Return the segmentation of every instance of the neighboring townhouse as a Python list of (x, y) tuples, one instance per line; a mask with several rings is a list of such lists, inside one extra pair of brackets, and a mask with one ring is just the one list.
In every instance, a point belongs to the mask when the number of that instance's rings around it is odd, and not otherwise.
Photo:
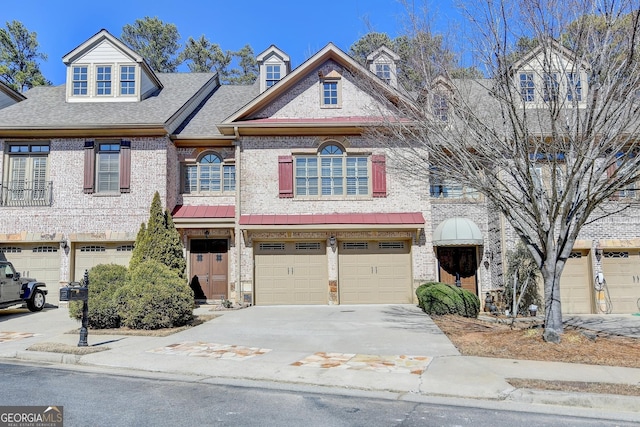
[[(481, 296), (504, 285), (505, 252), (518, 240), (511, 229), (477, 192), (448, 181), (445, 174), (434, 173), (429, 185), (393, 173), (394, 149), (372, 140), (365, 130), (382, 124), (378, 94), (411, 103), (396, 86), (396, 55), (384, 46), (370, 54), (365, 68), (331, 43), (293, 69), (288, 54), (273, 45), (258, 55), (259, 79), (251, 86), (220, 85), (215, 73), (154, 73), (141, 57), (104, 29), (63, 57), (67, 72), (67, 84), (55, 87), (37, 87), (25, 93), (27, 98), (0, 110), (0, 166), (3, 192), (0, 207), (0, 256), (10, 260), (20, 270), (48, 283), (52, 302), (57, 303), (57, 285), (81, 279), (84, 270), (101, 263), (128, 264), (139, 225), (147, 220), (153, 194), (158, 191), (183, 239), (189, 279), (211, 301), (230, 300), (254, 305), (415, 303), (415, 288), (426, 281), (454, 282)], [(638, 278), (640, 239), (637, 228), (612, 221), (586, 227), (562, 280), (564, 309), (568, 313), (596, 312), (593, 272), (604, 271), (617, 309), (627, 312), (630, 295), (640, 296), (619, 270)], [(446, 121), (446, 93), (453, 88), (442, 79), (443, 97), (434, 112)], [(513, 78), (520, 78), (535, 61), (524, 59), (515, 69)], [(633, 214), (625, 223), (638, 221)], [(635, 197), (635, 189), (624, 194)]]
[(23, 101), (26, 97), (9, 86), (1, 81), (0, 82), (0, 109), (13, 105), (18, 102)]
[(85, 270), (99, 263), (128, 264), (136, 235), (141, 223), (148, 220), (149, 208), (154, 192), (158, 191), (166, 204), (174, 206), (178, 195), (178, 184), (166, 171), (177, 169), (175, 147), (169, 137), (219, 84), (215, 74), (155, 74), (142, 58), (106, 31), (102, 30), (63, 57), (67, 71), (67, 84), (53, 87), (36, 87), (28, 91), (25, 100), (0, 110), (0, 169), (2, 173), (2, 198), (0, 208), (0, 256), (13, 262), (20, 272), (46, 282), (50, 290), (48, 300), (57, 303), (59, 284), (81, 280)]

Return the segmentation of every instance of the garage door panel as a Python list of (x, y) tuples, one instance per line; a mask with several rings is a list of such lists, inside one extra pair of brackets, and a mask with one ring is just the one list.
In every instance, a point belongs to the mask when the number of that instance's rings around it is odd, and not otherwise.
[(60, 259), (61, 253), (57, 242), (53, 244), (48, 243), (40, 243), (17, 245), (4, 245), (0, 246), (0, 256), (4, 255), (5, 258), (12, 263), (17, 271), (24, 277), (34, 278), (41, 282), (44, 282), (48, 291), (46, 298), (46, 302), (57, 306), (59, 298), (60, 268)]
[(590, 278), (590, 269), (588, 252), (584, 251), (573, 251), (566, 263), (560, 280), (561, 300), (563, 314), (589, 314), (593, 312), (592, 305), (592, 282)]
[(611, 312), (615, 314), (621, 314), (636, 313), (638, 309), (636, 301), (640, 296), (640, 252), (636, 249), (627, 249), (620, 251), (603, 251), (602, 267), (611, 303)]
[(339, 257), (339, 291), (341, 304), (371, 304), (412, 303), (410, 246), (408, 242), (400, 241), (392, 242), (341, 242)]
[(80, 282), (84, 277), (84, 273), (97, 265), (104, 264), (114, 264), (121, 265), (128, 267), (131, 258), (133, 247), (134, 246), (130, 243), (88, 244), (77, 244), (75, 251), (75, 263), (74, 276), (73, 280)]
[(328, 270), (325, 245), (320, 242), (260, 242), (254, 247), (255, 304), (259, 305), (308, 304), (328, 304)]

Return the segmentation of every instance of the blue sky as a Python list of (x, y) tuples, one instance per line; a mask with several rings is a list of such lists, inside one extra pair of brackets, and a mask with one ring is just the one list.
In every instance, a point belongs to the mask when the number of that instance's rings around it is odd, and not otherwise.
[[(387, 33), (392, 38), (402, 34), (404, 7), (396, 0), (342, 0), (334, 2), (317, 2), (306, 0), (281, 0), (273, 3), (250, 0), (185, 0), (181, 1), (159, 0), (112, 0), (105, 2), (90, 2), (74, 0), (33, 0), (25, 2), (13, 0), (3, 2), (0, 13), (2, 27), (14, 20), (22, 22), (29, 31), (36, 32), (41, 52), (48, 55), (48, 61), (41, 63), (41, 71), (55, 85), (64, 83), (65, 69), (61, 60), (63, 56), (103, 28), (120, 38), (123, 26), (146, 16), (157, 17), (164, 22), (175, 24), (181, 36), (181, 45), (190, 37), (198, 38), (202, 35), (225, 50), (238, 50), (248, 43), (257, 55), (273, 43), (290, 56), (293, 68), (331, 41), (346, 52), (351, 45), (370, 30)], [(434, 1), (433, 16), (438, 18), (433, 21), (435, 30), (446, 31), (459, 17), (453, 5), (455, 0)]]

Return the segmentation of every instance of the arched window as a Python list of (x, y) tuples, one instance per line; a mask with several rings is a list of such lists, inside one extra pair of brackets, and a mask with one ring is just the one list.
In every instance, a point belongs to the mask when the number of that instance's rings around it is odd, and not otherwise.
[(348, 156), (343, 148), (336, 144), (329, 144), (322, 147), (315, 156), (295, 156), (295, 170), (296, 196), (365, 196), (369, 194), (368, 156)]
[(221, 158), (216, 154), (212, 153), (208, 153), (199, 158), (198, 163), (185, 166), (184, 189), (184, 193), (213, 192), (226, 192), (235, 190), (235, 165), (231, 164), (224, 164)]

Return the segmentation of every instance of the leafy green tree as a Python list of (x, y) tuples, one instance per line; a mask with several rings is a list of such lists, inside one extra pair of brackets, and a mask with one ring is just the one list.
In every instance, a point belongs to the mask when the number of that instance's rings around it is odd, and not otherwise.
[(0, 79), (5, 83), (20, 93), (35, 86), (51, 85), (51, 82), (46, 79), (41, 73), (38, 61), (40, 60), (47, 61), (47, 55), (38, 51), (37, 33), (31, 32), (20, 22), (15, 20), (6, 24), (6, 28), (0, 28)]
[(219, 45), (211, 42), (203, 35), (197, 41), (191, 37), (188, 40), (183, 51), (179, 55), (179, 62), (186, 62), (190, 72), (209, 72), (214, 71), (218, 73), (221, 81), (226, 80), (228, 75), (228, 67), (232, 59), (232, 54), (229, 52), (223, 52)]
[(146, 226), (142, 224), (138, 233), (130, 262), (129, 269), (131, 270), (143, 263), (150, 260), (155, 260), (165, 265), (174, 271), (181, 277), (185, 278), (186, 261), (183, 255), (182, 245), (180, 240), (180, 236), (173, 222), (171, 214), (167, 211), (163, 211), (162, 205), (159, 193), (155, 192), (154, 197), (151, 204), (149, 220)]
[(232, 69), (229, 74), (228, 79), (224, 83), (232, 84), (247, 85), (253, 84), (256, 81), (258, 73), (258, 65), (253, 50), (250, 45), (246, 44), (241, 50), (232, 53), (232, 56), (238, 60), (238, 67)]
[(128, 24), (123, 27), (121, 38), (125, 43), (144, 58), (152, 69), (157, 72), (176, 72), (178, 65), (181, 63), (177, 57), (180, 46), (178, 42), (180, 36), (175, 24), (165, 23), (158, 18), (144, 17), (146, 18), (136, 20), (133, 25)]

